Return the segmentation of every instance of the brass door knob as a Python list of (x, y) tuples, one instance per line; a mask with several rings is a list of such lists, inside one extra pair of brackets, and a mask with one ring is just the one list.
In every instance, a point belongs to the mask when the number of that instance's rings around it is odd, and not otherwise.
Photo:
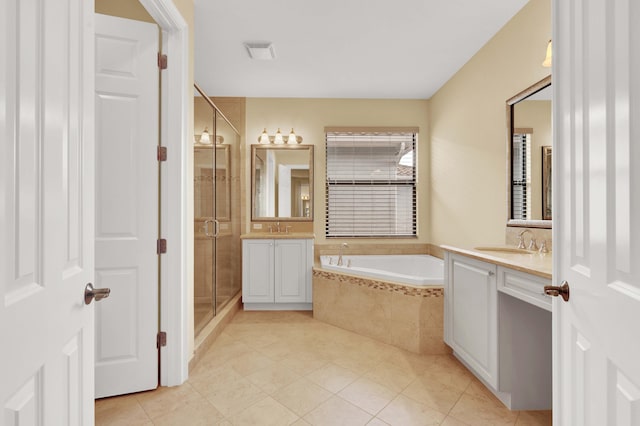
[(544, 293), (548, 295), (556, 297), (561, 296), (564, 301), (567, 302), (570, 296), (570, 290), (569, 285), (567, 281), (563, 281), (561, 286), (544, 286)]

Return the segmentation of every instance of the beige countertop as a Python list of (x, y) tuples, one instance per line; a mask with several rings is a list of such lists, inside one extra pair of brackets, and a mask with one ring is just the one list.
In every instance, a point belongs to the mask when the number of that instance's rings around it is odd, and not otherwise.
[(314, 233), (308, 232), (292, 232), (286, 233), (282, 232), (278, 233), (260, 232), (254, 232), (252, 233), (243, 234), (239, 237), (242, 239), (311, 239), (315, 238)]
[(483, 261), (506, 267), (523, 272), (528, 273), (548, 279), (552, 279), (552, 253), (540, 253), (536, 252), (524, 253), (511, 253), (496, 251), (485, 251), (473, 249), (441, 245), (442, 249), (450, 252), (460, 254)]

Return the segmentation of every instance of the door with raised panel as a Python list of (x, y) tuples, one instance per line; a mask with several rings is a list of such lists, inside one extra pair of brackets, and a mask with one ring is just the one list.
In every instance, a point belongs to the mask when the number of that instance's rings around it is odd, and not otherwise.
[(498, 324), (497, 303), (497, 291), (496, 266), (483, 262), (454, 254), (447, 254), (447, 273), (445, 293), (445, 307), (446, 325), (445, 334), (447, 342), (462, 359), (475, 371), (495, 389), (498, 384), (498, 354), (497, 331)]
[(306, 275), (308, 266), (307, 244), (306, 240), (286, 239), (275, 241), (275, 297), (274, 299), (276, 303), (304, 303), (307, 299)]
[(243, 248), (242, 263), (243, 278), (242, 299), (243, 303), (274, 303), (274, 241), (270, 239), (245, 239), (242, 243)]
[(134, 392), (156, 388), (158, 381), (158, 351), (156, 341), (158, 329), (158, 257), (156, 244), (158, 236), (158, 70), (157, 66), (158, 28), (155, 24), (96, 14), (95, 44), (96, 48), (96, 89), (95, 98), (96, 120), (96, 215), (95, 238), (96, 260), (96, 286), (112, 288), (110, 298), (99, 304), (96, 310), (96, 398)]
[(15, 426), (40, 424), (89, 425), (94, 421), (94, 377), (93, 373), (94, 343), (94, 302), (86, 306), (83, 299), (84, 288), (94, 277), (93, 225), (94, 145), (93, 122), (93, 3), (82, 0), (8, 0), (0, 2), (0, 137), (0, 342), (0, 424)]
[(554, 78), (554, 285), (559, 286), (565, 279), (570, 285), (569, 301), (556, 297), (553, 302), (554, 346), (554, 425), (605, 425), (628, 426), (640, 424), (640, 229), (640, 58), (640, 7), (636, 0), (555, 0), (553, 4), (554, 34), (553, 74)]

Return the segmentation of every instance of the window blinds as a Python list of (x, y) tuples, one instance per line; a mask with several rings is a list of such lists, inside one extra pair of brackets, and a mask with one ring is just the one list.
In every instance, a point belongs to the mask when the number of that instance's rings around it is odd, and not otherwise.
[(531, 194), (530, 188), (531, 180), (531, 134), (525, 133), (513, 133), (512, 150), (512, 219), (526, 220), (531, 217), (531, 204), (530, 200)]
[(416, 218), (416, 157), (415, 153), (417, 136), (415, 132), (372, 131), (342, 132), (326, 132), (326, 237), (413, 237), (417, 235)]

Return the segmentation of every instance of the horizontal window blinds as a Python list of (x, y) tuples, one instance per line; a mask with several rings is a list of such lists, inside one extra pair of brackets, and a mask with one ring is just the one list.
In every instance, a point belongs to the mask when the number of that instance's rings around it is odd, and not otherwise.
[(531, 182), (531, 134), (525, 133), (513, 133), (512, 156), (512, 219), (526, 220), (531, 217), (531, 192), (530, 188)]
[(415, 154), (417, 134), (413, 132), (326, 132), (326, 237), (416, 237), (416, 158)]

